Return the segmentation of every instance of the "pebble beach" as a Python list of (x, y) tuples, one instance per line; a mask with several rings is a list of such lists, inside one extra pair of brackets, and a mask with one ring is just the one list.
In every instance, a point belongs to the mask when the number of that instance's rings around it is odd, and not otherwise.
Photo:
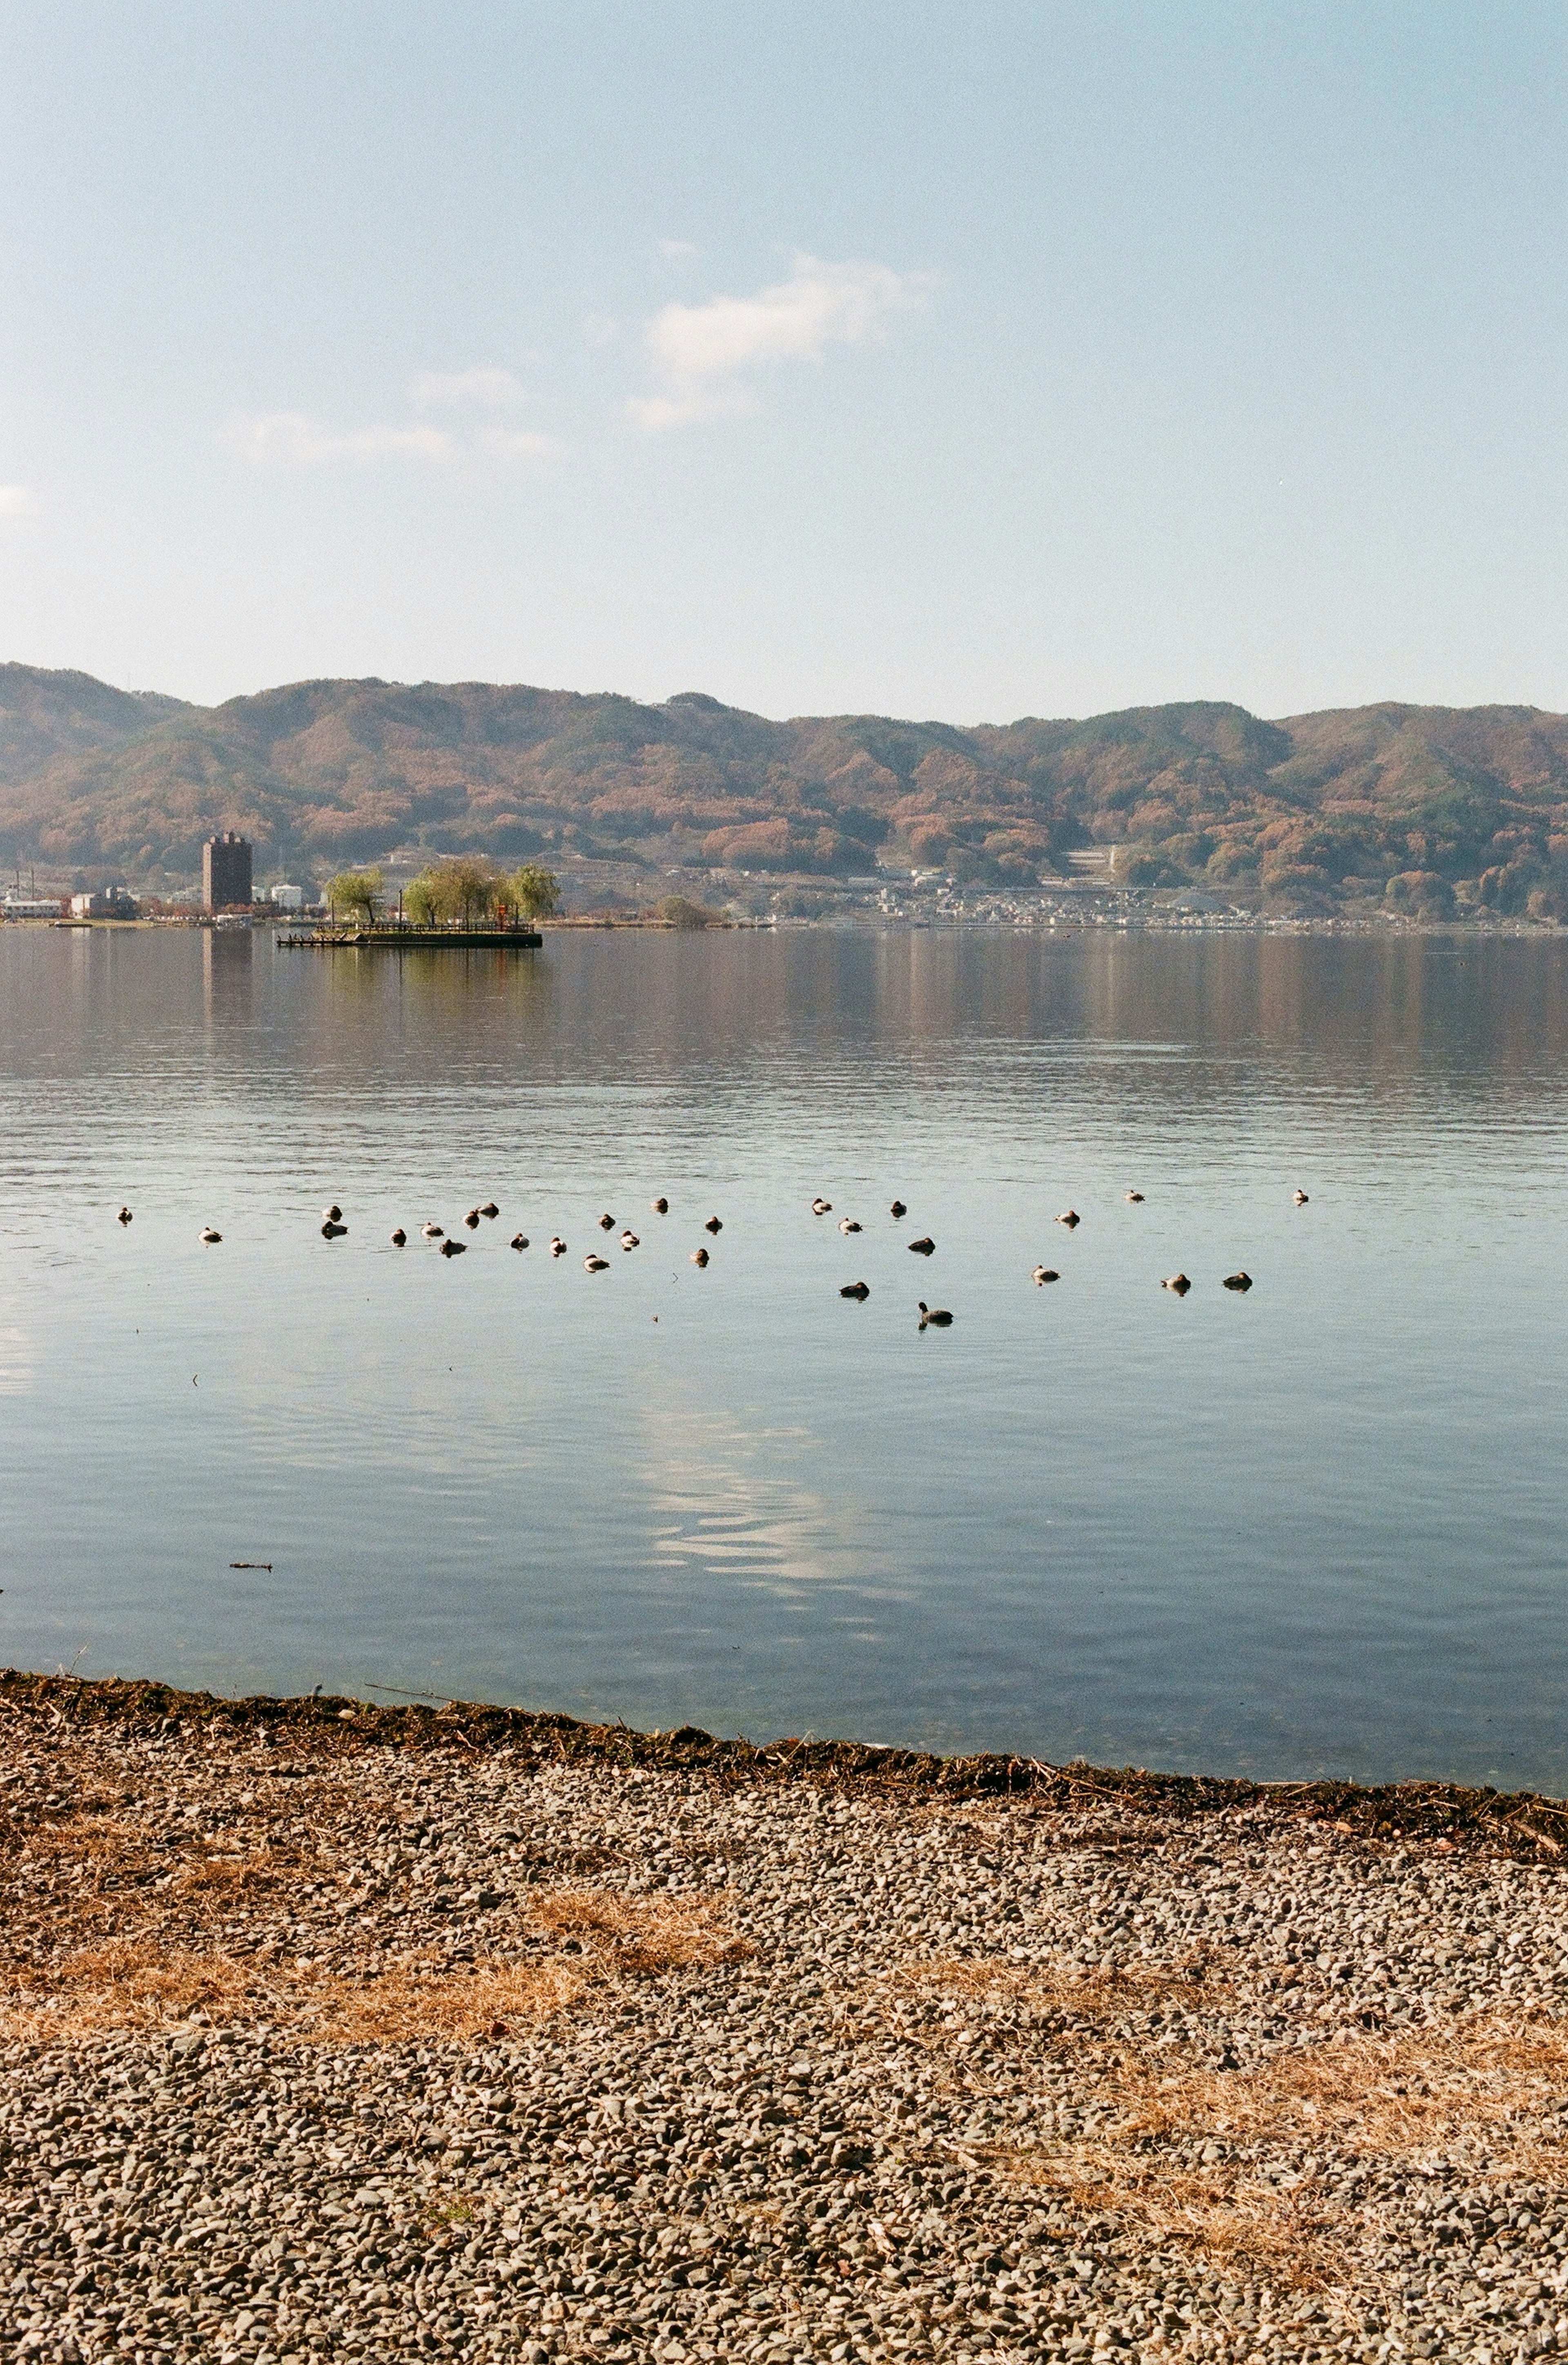
[(1568, 1816), (1552, 1801), (1445, 1788), (1227, 1783), (782, 1742), (767, 1749), (480, 1709), (383, 1710), (350, 1701), (227, 1701), (148, 1686), (0, 1675), (0, 2356), (291, 2365), (325, 2358), (904, 2359), (1518, 2358), (1568, 2351)]

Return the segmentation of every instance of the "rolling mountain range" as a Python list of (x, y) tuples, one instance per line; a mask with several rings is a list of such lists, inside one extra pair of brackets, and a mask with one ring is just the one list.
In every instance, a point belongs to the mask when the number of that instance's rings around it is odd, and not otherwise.
[(1263, 722), (1235, 704), (1190, 701), (1090, 718), (965, 727), (863, 715), (770, 721), (690, 692), (651, 706), (621, 697), (475, 683), (403, 686), (373, 679), (308, 681), (204, 708), (164, 696), (121, 692), (83, 673), (0, 666), (0, 860), (119, 876), (148, 887), (196, 871), (201, 841), (218, 828), (241, 829), (258, 846), (259, 875), (325, 869), (392, 852), (479, 850), (503, 860), (551, 853), (824, 878), (871, 872), (879, 861), (942, 867), (976, 882), (1029, 885), (1079, 847), (1116, 845), (1117, 876), (1146, 887), (1196, 882), (1278, 909), (1316, 911), (1375, 898), (1433, 913), (1467, 900), (1511, 911), (1568, 909), (1568, 717), (1523, 707), (1455, 709), (1385, 704)]

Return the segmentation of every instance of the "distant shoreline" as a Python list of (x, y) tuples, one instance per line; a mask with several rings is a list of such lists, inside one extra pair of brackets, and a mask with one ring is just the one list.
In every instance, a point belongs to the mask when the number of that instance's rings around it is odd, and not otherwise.
[[(1568, 925), (1552, 920), (1486, 915), (1435, 922), (1397, 916), (1265, 915), (1184, 916), (1156, 912), (1095, 913), (1067, 916), (1012, 918), (984, 914), (902, 915), (853, 909), (813, 916), (724, 917), (692, 929), (655, 916), (598, 912), (561, 914), (534, 925), (545, 934), (638, 930), (666, 935), (843, 933), (950, 934), (962, 932), (1051, 936), (1096, 936), (1352, 937), (1364, 940), (1527, 938), (1549, 941), (1568, 936)], [(163, 915), (130, 920), (0, 919), (0, 931), (107, 935), (204, 931), (200, 918)], [(263, 933), (301, 926), (299, 914), (257, 915), (252, 928)], [(244, 935), (242, 928), (205, 932)]]

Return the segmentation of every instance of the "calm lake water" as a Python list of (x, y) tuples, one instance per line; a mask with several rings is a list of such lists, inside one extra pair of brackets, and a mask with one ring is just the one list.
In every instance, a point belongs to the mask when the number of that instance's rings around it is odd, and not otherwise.
[[(554, 935), (533, 958), (287, 953), (268, 936), (0, 931), (0, 1664), (161, 1676), (192, 1687), (499, 1698), (644, 1725), (817, 1734), (1284, 1777), (1448, 1775), (1568, 1792), (1568, 1221), (1563, 1196), (1568, 946), (1547, 940), (1069, 937), (954, 934)], [(643, 1241), (588, 1275), (606, 1210)], [(417, 1236), (428, 1217), (474, 1244), (450, 1261)], [(711, 1213), (723, 1220), (705, 1272), (688, 1261)], [(919, 1297), (954, 1311), (950, 1330), (918, 1331)], [(463, 1212), (493, 1194), (501, 1217), (465, 1233)], [(329, 1244), (318, 1227), (334, 1199), (350, 1231)]]

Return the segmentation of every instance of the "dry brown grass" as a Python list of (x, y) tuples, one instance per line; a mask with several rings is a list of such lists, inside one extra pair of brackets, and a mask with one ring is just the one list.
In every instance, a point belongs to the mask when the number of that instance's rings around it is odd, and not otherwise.
[(670, 1969), (708, 1966), (735, 1957), (750, 1949), (728, 1932), (711, 1908), (700, 1902), (655, 1896), (630, 1896), (608, 1890), (566, 1889), (541, 1892), (529, 1898), (530, 1919), (554, 1937), (575, 1941), (588, 1954), (611, 1954), (618, 1969), (644, 1977)]
[(253, 2010), (259, 1995), (254, 1969), (227, 1956), (160, 1947), (142, 1940), (126, 1939), (73, 1952), (51, 1966), (15, 1966), (7, 1982), (12, 1991), (0, 2006), (0, 2023), (8, 2037), (39, 2041), (63, 2035), (75, 2037), (122, 2027), (153, 2027), (204, 2012), (213, 2019), (240, 2017)]
[[(1319, 2180), (1319, 2154), (1359, 2159), (1375, 2168), (1447, 2158), (1463, 2175), (1568, 2185), (1568, 2116), (1558, 2116), (1568, 2084), (1568, 2022), (1478, 2017), (1393, 2034), (1327, 2038), (1276, 2052), (1245, 2069), (1214, 2070), (1177, 2046), (1153, 2046), (1116, 2029), (1116, 2021), (1159, 2001), (1224, 2010), (1224, 1991), (1173, 1970), (1071, 1976), (964, 1958), (912, 1966), (883, 1987), (951, 2002), (969, 2030), (991, 2008), (1061, 2013), (1092, 2024), (1070, 2034), (1041, 2033), (1053, 2054), (1069, 2045), (1084, 2090), (1074, 2099), (1102, 2113), (1103, 2124), (1079, 2138), (979, 2146), (1010, 2178), (1058, 2192), (1079, 2211), (1113, 2214), (1160, 2242), (1219, 2257), (1244, 2257), (1274, 2281), (1318, 2289), (1352, 2280), (1363, 2228)], [(1197, 2146), (1213, 2140), (1232, 2157), (1194, 2165)], [(941, 2046), (952, 2031), (925, 2027), (920, 2040)], [(977, 2090), (957, 2060), (952, 2074), (961, 2089)]]
[(1390, 2037), (1327, 2042), (1275, 2055), (1249, 2071), (1221, 2072), (1171, 2066), (1148, 2055), (1126, 2054), (1112, 2075), (1126, 2134), (1164, 2136), (1204, 2133), (1237, 2141), (1310, 2140), (1371, 2158), (1407, 2161), (1440, 2153), (1483, 2156), (1492, 2172), (1562, 2180), (1568, 2176), (1568, 2146), (1555, 2115), (1568, 2079), (1568, 2025), (1558, 2023), (1508, 2023), (1490, 2017)]
[(305, 2034), (328, 2042), (397, 2044), (429, 2038), (465, 2041), (500, 2038), (542, 2025), (577, 2001), (590, 1982), (577, 1967), (556, 1961), (520, 1965), (491, 1957), (459, 1974), (443, 1967), (406, 1967), (364, 1984), (318, 1977), (302, 1993)]
[[(496, 1955), (457, 1969), (441, 1959), (376, 1970), (335, 1970), (308, 1961), (289, 1966), (239, 1957), (218, 1945), (163, 1942), (143, 1932), (61, 1954), (49, 1963), (14, 1963), (0, 1995), (0, 2034), (32, 2041), (85, 2037), (109, 2029), (163, 2026), (203, 2013), (214, 2023), (266, 2020), (324, 2042), (398, 2043), (427, 2037), (465, 2040), (537, 2026), (592, 1990), (612, 1989), (623, 1978), (713, 1964), (733, 1956), (738, 1945), (706, 1905), (586, 1889), (547, 1891), (531, 1901), (531, 1921), (562, 1950), (514, 1962)], [(274, 1887), (276, 1877), (264, 1863), (193, 1866), (182, 1885), (200, 1901), (217, 1900), (232, 1911), (256, 1886)]]
[[(1299, 2163), (1323, 2149), (1391, 2166), (1445, 2155), (1470, 2173), (1560, 2185), (1568, 2180), (1568, 2148), (1555, 2114), (1568, 2070), (1568, 2036), (1558, 2027), (1515, 2026), (1493, 2021), (1442, 2032), (1421, 2032), (1384, 2041), (1326, 2042), (1273, 2057), (1249, 2070), (1220, 2073), (1137, 2051), (1104, 2051), (1096, 2101), (1112, 2117), (1107, 2128), (1080, 2142), (998, 2149), (996, 2164), (1025, 2183), (1055, 2189), (1082, 2210), (1113, 2213), (1165, 2242), (1219, 2256), (1244, 2256), (1277, 2281), (1319, 2289), (1352, 2278), (1361, 2227)], [(1244, 2155), (1195, 2169), (1172, 2147), (1208, 2138), (1236, 2146)], [(1300, 2180), (1282, 2186), (1260, 2172), (1272, 2155), (1281, 2172)]]
[(1203, 2170), (1184, 2167), (1158, 2153), (1141, 2153), (1104, 2142), (1064, 2147), (1055, 2155), (997, 2157), (1021, 2182), (1056, 2191), (1084, 2214), (1111, 2215), (1136, 2225), (1158, 2244), (1219, 2259), (1242, 2259), (1280, 2285), (1320, 2289), (1350, 2281), (1354, 2272), (1353, 2227), (1314, 2185), (1285, 2192), (1258, 2174), (1224, 2167)]
[(538, 2025), (575, 2001), (588, 1982), (580, 1968), (555, 1961), (519, 1965), (493, 1958), (456, 1971), (444, 1965), (404, 1966), (376, 1978), (357, 1978), (308, 1968), (264, 1972), (232, 1956), (130, 1940), (76, 1953), (45, 1971), (30, 1968), (20, 1975), (2, 2014), (7, 2036), (32, 2041), (74, 2040), (112, 2030), (166, 2026), (203, 2013), (214, 2024), (264, 2018), (307, 2037), (327, 2042), (398, 2043), (430, 2038), (466, 2039)]
[(30, 1862), (58, 1866), (74, 1862), (95, 1870), (131, 1862), (151, 1864), (156, 1858), (144, 1830), (113, 1819), (95, 1819), (78, 1823), (38, 1828), (12, 1839), (3, 1853), (7, 1870), (18, 1870)]
[(247, 1857), (209, 1858), (183, 1867), (174, 1883), (170, 1894), (183, 1901), (207, 1902), (230, 1911), (250, 1899), (276, 1891), (298, 1875), (297, 1865), (268, 1851)]

